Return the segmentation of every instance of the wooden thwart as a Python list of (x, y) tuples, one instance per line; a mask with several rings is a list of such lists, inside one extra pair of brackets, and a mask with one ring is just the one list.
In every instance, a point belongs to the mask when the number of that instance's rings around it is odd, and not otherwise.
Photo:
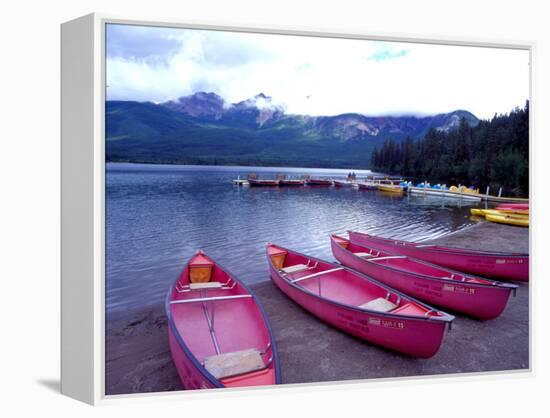
[(242, 295), (220, 296), (209, 297), (197, 298), (184, 299), (176, 300), (171, 301), (170, 304), (177, 304), (192, 303), (210, 301), (229, 300), (233, 299), (252, 298), (252, 295), (248, 294), (244, 294)]
[(305, 276), (291, 280), (291, 283), (296, 283), (300, 281), (316, 277), (330, 273), (342, 270), (344, 270), (344, 267), (338, 267), (340, 268), (336, 268), (314, 273), (310, 275)]
[(377, 257), (369, 259), (369, 261), (376, 261), (392, 259), (404, 259), (408, 257), (406, 256), (386, 256), (384, 257)]
[(203, 283), (190, 283), (188, 287), (192, 290), (205, 289), (218, 289), (222, 287), (222, 283), (218, 282), (207, 282)]

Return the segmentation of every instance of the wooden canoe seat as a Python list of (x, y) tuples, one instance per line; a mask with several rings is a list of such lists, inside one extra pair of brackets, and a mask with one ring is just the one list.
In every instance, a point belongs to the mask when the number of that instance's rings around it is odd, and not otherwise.
[(377, 298), (361, 305), (358, 307), (360, 308), (382, 312), (387, 312), (391, 311), (397, 307), (398, 306), (384, 298)]
[(374, 257), (375, 256), (369, 253), (363, 252), (357, 252), (353, 254), (360, 257), (366, 257), (366, 258), (370, 257)]
[(308, 269), (308, 266), (304, 264), (298, 264), (296, 265), (290, 266), (282, 268), (281, 271), (288, 274), (304, 271)]
[(204, 366), (215, 378), (220, 379), (252, 372), (263, 369), (267, 367), (261, 357), (260, 352), (256, 349), (245, 349), (247, 350), (225, 353), (211, 356), (205, 359)]
[(202, 283), (198, 282), (199, 283), (190, 283), (188, 287), (192, 290), (207, 289), (218, 289), (222, 288), (222, 283), (218, 282), (206, 282)]

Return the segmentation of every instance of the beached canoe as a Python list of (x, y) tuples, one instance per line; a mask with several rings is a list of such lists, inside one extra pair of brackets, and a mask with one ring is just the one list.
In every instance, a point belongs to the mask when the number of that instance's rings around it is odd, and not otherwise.
[[(521, 209), (515, 209), (512, 208), (508, 209), (491, 209), (494, 211), (498, 212), (499, 214), (512, 215), (522, 215), (526, 217), (528, 217), (530, 213), (529, 214), (529, 210)], [(497, 213), (493, 213), (491, 214), (495, 214)]]
[(501, 204), (497, 205), (496, 209), (499, 210), (507, 210), (511, 209), (520, 210), (524, 210), (529, 211), (529, 203), (503, 203), (505, 204)]
[(516, 253), (476, 250), (452, 247), (447, 247), (429, 244), (422, 244), (379, 237), (355, 231), (349, 231), (350, 242), (375, 248), (379, 250), (412, 257), (457, 270), (486, 277), (509, 280), (524, 281), (529, 281), (529, 255), (524, 253)]
[(329, 179), (314, 178), (310, 178), (306, 180), (306, 185), (311, 186), (331, 186), (333, 185), (333, 181)]
[(485, 217), (487, 221), (498, 223), (516, 226), (529, 227), (529, 217), (519, 217), (516, 215), (504, 214), (498, 215), (500, 214), (487, 214)]
[(491, 209), (479, 209), (474, 208), (470, 209), (470, 214), (477, 216), (487, 216), (485, 215), (501, 216), (505, 215), (510, 217), (524, 220), (529, 218), (529, 213), (516, 213), (512, 211), (499, 210)]
[(385, 284), (414, 297), (429, 303), (484, 320), (493, 319), (499, 316), (505, 308), (511, 294), (517, 289), (517, 285), (489, 280), (476, 276), (466, 274), (406, 256), (401, 256), (377, 250), (373, 247), (355, 244), (344, 238), (336, 235), (331, 235), (331, 246), (334, 257), (344, 265), (372, 277)]
[(182, 383), (186, 389), (193, 389), (271, 385), (280, 383), (280, 371), (276, 345), (266, 316), (260, 304), (252, 293), (240, 280), (217, 264), (202, 251), (198, 251), (189, 262), (171, 288), (166, 300), (166, 310), (169, 326), (169, 343), (172, 357)]
[(492, 210), (497, 211), (502, 214), (515, 215), (522, 215), (529, 216), (529, 209), (506, 208), (505, 208), (501, 209), (494, 209)]
[(451, 323), (454, 317), (431, 307), (399, 292), (360, 273), (337, 264), (331, 263), (271, 244), (267, 244), (267, 255), (271, 278), (275, 285), (292, 300), (320, 319), (342, 330), (372, 343), (415, 357), (427, 358), (436, 354), (440, 347), (447, 325)]

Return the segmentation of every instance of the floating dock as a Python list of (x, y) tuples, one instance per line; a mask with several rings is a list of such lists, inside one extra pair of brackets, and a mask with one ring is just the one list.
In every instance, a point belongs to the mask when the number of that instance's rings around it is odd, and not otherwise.
[(475, 194), (471, 194), (458, 192), (454, 192), (447, 189), (439, 189), (419, 187), (409, 186), (407, 191), (411, 194), (420, 195), (439, 196), (447, 198), (460, 199), (464, 200), (477, 201), (481, 201), (484, 195)]
[(237, 179), (232, 180), (233, 185), (242, 186), (248, 186), (250, 183), (249, 184), (248, 180), (244, 179), (237, 178)]

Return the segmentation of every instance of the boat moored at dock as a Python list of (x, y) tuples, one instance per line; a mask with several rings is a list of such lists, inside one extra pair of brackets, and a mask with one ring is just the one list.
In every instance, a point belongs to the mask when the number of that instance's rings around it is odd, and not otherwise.
[(344, 265), (374, 278), (388, 285), (409, 295), (429, 303), (484, 320), (494, 319), (502, 313), (506, 306), (511, 294), (515, 292), (518, 286), (510, 283), (504, 283), (466, 274), (406, 256), (378, 250), (370, 246), (356, 244), (342, 237), (335, 235), (331, 235), (331, 247), (334, 257)]
[(333, 180), (333, 183), (335, 187), (355, 187), (356, 183), (351, 181), (345, 180)]
[(306, 185), (311, 186), (331, 186), (333, 185), (333, 181), (331, 179), (321, 178), (307, 178), (306, 181)]
[(453, 321), (454, 317), (403, 294), (369, 277), (340, 265), (317, 259), (277, 245), (268, 244), (266, 249), (271, 278), (275, 285), (292, 300), (320, 319), (344, 331), (370, 342), (414, 357), (429, 358), (436, 354), (440, 347), (447, 327)]
[(397, 185), (383, 184), (381, 184), (377, 186), (377, 190), (384, 192), (402, 195), (404, 194), (405, 188), (401, 186)]
[(250, 174), (252, 175), (249, 175), (247, 180), (248, 180), (249, 185), (253, 187), (271, 187), (278, 186), (280, 180), (278, 179), (258, 179), (256, 175), (254, 174)]
[(379, 250), (412, 257), (463, 272), (498, 279), (522, 281), (529, 282), (529, 254), (478, 250), (417, 243), (379, 237), (356, 231), (349, 231), (350, 242), (375, 248)]
[(291, 179), (285, 178), (279, 180), (279, 186), (304, 186), (305, 182), (305, 180), (301, 179)]
[(376, 191), (378, 188), (376, 183), (368, 182), (358, 182), (357, 185), (359, 189)]
[(267, 318), (258, 300), (240, 280), (217, 264), (202, 251), (198, 251), (191, 259), (171, 288), (166, 300), (166, 312), (168, 320), (169, 345), (173, 360), (182, 383), (186, 389), (195, 389), (273, 385), (281, 382), (277, 347)]
[(434, 187), (427, 185), (419, 185), (415, 186), (411, 186), (407, 189), (410, 194), (418, 195), (441, 196), (441, 197), (474, 201), (478, 202), (482, 200), (482, 195), (475, 194), (463, 192), (464, 189), (452, 189), (444, 187)]

